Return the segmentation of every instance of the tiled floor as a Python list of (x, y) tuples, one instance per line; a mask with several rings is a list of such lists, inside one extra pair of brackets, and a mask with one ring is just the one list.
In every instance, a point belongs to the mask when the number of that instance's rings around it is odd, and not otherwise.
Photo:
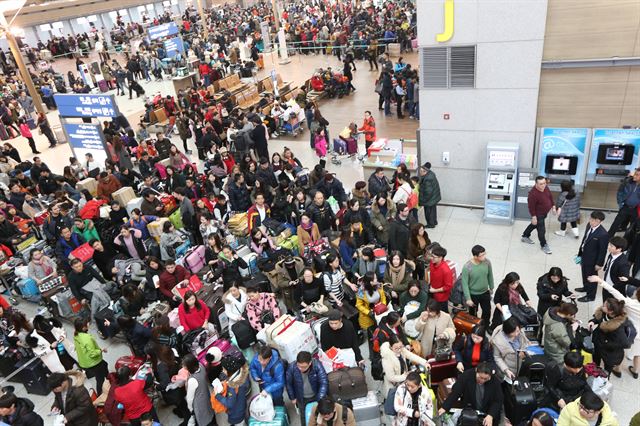
[[(554, 252), (550, 257), (542, 253), (538, 246), (520, 243), (520, 236), (525, 224), (518, 221), (513, 227), (482, 224), (482, 211), (443, 206), (438, 209), (439, 226), (429, 232), (430, 239), (441, 243), (449, 252), (449, 257), (460, 265), (470, 257), (470, 248), (475, 244), (482, 244), (487, 250), (488, 258), (492, 261), (496, 285), (507, 272), (514, 271), (519, 273), (529, 296), (536, 301), (535, 285), (538, 277), (546, 272), (553, 266), (559, 266), (570, 279), (571, 289), (581, 285), (579, 268), (573, 263), (573, 257), (577, 251), (578, 241), (570, 237), (559, 238), (551, 233), (558, 228), (557, 222), (549, 220), (549, 243)], [(374, 73), (370, 73), (364, 64), (358, 63), (359, 68), (355, 75), (356, 94), (341, 100), (325, 101), (320, 105), (324, 115), (331, 123), (331, 130), (334, 134), (350, 121), (355, 120), (359, 122), (363, 111), (368, 108), (373, 111), (378, 124), (379, 137), (414, 137), (417, 122), (383, 117), (376, 109), (377, 96), (373, 92)], [(640, 411), (640, 381), (633, 379), (626, 371), (625, 365), (622, 379), (612, 378), (615, 388), (612, 406), (618, 415), (621, 425), (626, 425), (633, 414)], [(293, 80), (300, 83), (310, 75), (313, 68), (330, 64), (336, 67), (338, 61), (320, 56), (311, 56), (307, 58), (294, 57), (289, 65), (278, 67), (285, 80)], [(291, 147), (305, 166), (311, 167), (318, 161), (308, 146), (308, 134), (304, 133), (295, 140), (285, 139), (269, 141), (271, 153), (285, 146)], [(347, 189), (352, 188), (354, 182), (364, 178), (362, 169), (356, 161), (346, 160), (340, 166), (328, 165), (329, 169), (335, 172)], [(44, 150), (41, 156), (56, 172), (60, 172), (71, 153), (67, 144), (54, 149)], [(128, 348), (119, 342), (102, 342), (109, 350), (104, 356), (112, 367), (117, 358), (128, 353)], [(26, 394), (22, 387), (18, 386), (17, 393), (33, 400), (39, 413), (45, 417), (52, 402), (52, 397), (40, 397)], [(142, 107), (141, 100), (128, 101), (125, 97), (118, 97), (118, 105), (130, 119), (139, 114)], [(168, 82), (146, 84), (147, 94), (159, 90), (166, 94), (173, 92), (172, 85)], [(164, 426), (179, 424), (168, 408), (160, 408), (161, 419)], [(579, 318), (586, 322), (598, 304), (592, 303), (588, 305), (580, 304)], [(23, 301), (18, 307), (31, 316), (35, 313), (35, 305)], [(26, 141), (22, 140), (15, 144), (28, 159)], [(41, 147), (47, 146), (40, 135), (35, 135)], [(410, 61), (416, 62), (416, 55), (407, 55)], [(299, 425), (299, 419), (293, 417), (292, 424)], [(377, 383), (370, 383), (370, 389), (377, 389)], [(45, 424), (52, 424), (51, 417), (46, 417)], [(290, 407), (289, 412), (295, 417), (295, 411)], [(613, 219), (609, 215), (607, 224)], [(55, 121), (54, 113), (49, 116)]]

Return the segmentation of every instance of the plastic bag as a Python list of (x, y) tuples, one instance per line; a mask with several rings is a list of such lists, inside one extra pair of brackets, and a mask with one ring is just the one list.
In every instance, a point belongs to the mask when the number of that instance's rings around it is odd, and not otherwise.
[(269, 394), (264, 395), (261, 393), (254, 397), (251, 401), (250, 406), (250, 416), (256, 420), (263, 422), (268, 422), (272, 421), (275, 417), (275, 412), (272, 399)]

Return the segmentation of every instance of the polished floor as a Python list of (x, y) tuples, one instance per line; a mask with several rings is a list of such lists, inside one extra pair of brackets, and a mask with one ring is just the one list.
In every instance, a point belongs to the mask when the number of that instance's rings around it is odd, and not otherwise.
[[(559, 237), (551, 234), (559, 228), (556, 220), (548, 219), (549, 243), (553, 251), (553, 255), (545, 255), (538, 246), (520, 243), (520, 235), (526, 224), (518, 221), (512, 226), (487, 225), (482, 222), (482, 211), (442, 206), (438, 209), (439, 226), (429, 232), (430, 239), (441, 243), (449, 252), (448, 257), (461, 266), (470, 256), (470, 250), (473, 245), (480, 244), (486, 248), (488, 257), (492, 263), (496, 284), (510, 271), (518, 272), (529, 296), (535, 303), (537, 299), (535, 287), (537, 278), (554, 266), (560, 266), (569, 279), (571, 289), (581, 286), (579, 268), (572, 260), (578, 249), (578, 240), (571, 237)], [(357, 91), (350, 96), (339, 100), (329, 100), (321, 102), (321, 110), (330, 123), (330, 132), (336, 133), (351, 121), (360, 122), (364, 110), (371, 110), (377, 122), (379, 137), (414, 139), (418, 122), (411, 120), (400, 120), (394, 117), (385, 117), (377, 111), (377, 96), (373, 91), (375, 75), (364, 62), (357, 62), (358, 69), (354, 74)], [(612, 408), (616, 412), (621, 425), (627, 425), (633, 414), (640, 411), (640, 380), (634, 380), (626, 370), (629, 361), (625, 360), (622, 379), (612, 378), (615, 398), (611, 401)], [(294, 56), (290, 64), (282, 66), (266, 60), (267, 70), (273, 63), (285, 80), (291, 80), (301, 84), (316, 67), (339, 66), (337, 59), (319, 55), (306, 57)], [(305, 166), (311, 167), (318, 161), (308, 145), (308, 132), (293, 139), (284, 137), (269, 142), (270, 152), (281, 150), (284, 146), (291, 147)], [(42, 152), (41, 156), (56, 173), (61, 171), (71, 153), (67, 144), (45, 151), (46, 143), (40, 135), (35, 135)], [(346, 159), (340, 166), (329, 164), (329, 169), (335, 172), (346, 188), (352, 188), (354, 182), (366, 178), (358, 161)], [(52, 418), (46, 416), (53, 400), (52, 396), (42, 397), (26, 394), (22, 387), (18, 386), (17, 394), (33, 399), (39, 413), (45, 417), (45, 424), (52, 424)], [(105, 358), (112, 367), (118, 357), (129, 354), (128, 348), (119, 341), (104, 342), (104, 346), (108, 348)], [(140, 114), (142, 107), (141, 99), (130, 101), (124, 97), (118, 97), (118, 104), (130, 119)], [(161, 90), (162, 94), (173, 93), (172, 84), (167, 82), (144, 84), (148, 94)], [(578, 317), (584, 322), (588, 321), (599, 302), (599, 298), (595, 303), (580, 304)], [(169, 409), (160, 407), (159, 412), (163, 425), (177, 426), (178, 422)], [(35, 313), (35, 305), (23, 301), (18, 307), (30, 316)], [(20, 137), (15, 143), (27, 159), (29, 150), (24, 139)], [(299, 424), (295, 410), (289, 406), (293, 426)], [(73, 64), (59, 61), (54, 65), (63, 71)], [(417, 63), (417, 55), (407, 55), (408, 62)], [(379, 383), (370, 383), (370, 389), (376, 389)], [(227, 424), (220, 415), (218, 424)], [(51, 120), (55, 120), (55, 113), (50, 113)], [(606, 224), (614, 218), (608, 215)]]

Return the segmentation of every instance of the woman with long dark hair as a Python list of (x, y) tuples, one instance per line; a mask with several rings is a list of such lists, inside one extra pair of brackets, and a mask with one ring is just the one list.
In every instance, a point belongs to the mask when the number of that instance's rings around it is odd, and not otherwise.
[(170, 386), (172, 383), (172, 377), (178, 373), (180, 366), (173, 352), (169, 346), (155, 343), (149, 343), (146, 348), (147, 353), (151, 362), (152, 369), (155, 377), (158, 382), (158, 387), (163, 399), (166, 404), (175, 406), (173, 413), (185, 421), (180, 426), (186, 426), (189, 416), (189, 414), (185, 399), (186, 394), (184, 386)]
[(361, 329), (367, 331), (369, 337), (376, 325), (375, 316), (376, 312), (382, 313), (387, 310), (387, 301), (385, 293), (380, 285), (374, 272), (368, 272), (361, 278), (361, 285), (356, 294), (356, 307), (359, 312), (358, 321)]
[(183, 303), (180, 304), (178, 308), (178, 314), (180, 323), (186, 332), (199, 328), (203, 328), (206, 329), (210, 327), (209, 320), (210, 314), (210, 310), (206, 304), (199, 300), (194, 292), (189, 290), (184, 294)]
[(107, 348), (101, 349), (92, 335), (88, 332), (89, 328), (87, 320), (78, 317), (74, 322), (74, 342), (78, 358), (78, 366), (84, 370), (88, 378), (95, 377), (96, 381), (96, 390), (98, 395), (102, 392), (103, 384), (109, 373), (108, 369), (108, 365), (103, 359), (103, 352), (107, 353)]
[(557, 267), (551, 267), (548, 273), (545, 274), (538, 279), (537, 286), (538, 303), (537, 310), (538, 313), (542, 318), (549, 308), (560, 306), (564, 297), (575, 297), (573, 293), (569, 290), (567, 279), (563, 274), (562, 268)]
[(515, 272), (508, 272), (496, 290), (494, 297), (495, 308), (491, 328), (493, 330), (504, 321), (504, 317), (505, 307), (509, 308), (509, 305), (523, 305), (522, 300), (531, 307), (533, 307), (531, 302), (526, 292), (520, 282), (520, 276)]

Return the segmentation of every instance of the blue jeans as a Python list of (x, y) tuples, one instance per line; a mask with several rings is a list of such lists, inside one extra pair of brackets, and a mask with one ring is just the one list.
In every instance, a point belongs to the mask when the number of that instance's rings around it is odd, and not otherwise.
[(384, 111), (385, 115), (391, 115), (390, 106), (391, 100), (391, 96), (385, 96), (384, 99)]

